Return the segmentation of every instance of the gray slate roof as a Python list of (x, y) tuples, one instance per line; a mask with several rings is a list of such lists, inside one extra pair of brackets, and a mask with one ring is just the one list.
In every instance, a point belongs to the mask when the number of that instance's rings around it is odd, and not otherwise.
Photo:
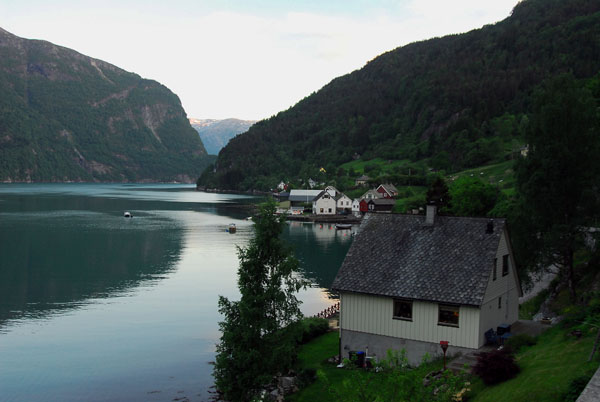
[(312, 202), (316, 196), (320, 194), (322, 190), (306, 190), (294, 189), (290, 191), (289, 201), (294, 202)]
[(377, 199), (372, 199), (368, 201), (368, 203), (372, 203), (376, 205), (395, 205), (396, 201), (395, 199), (387, 198), (381, 198)]
[(333, 290), (421, 300), (481, 306), (505, 223), (505, 219), (493, 219), (494, 229), (492, 234), (486, 234), (487, 224), (491, 219), (436, 216), (434, 225), (426, 226), (424, 216), (368, 214), (363, 220), (359, 230), (332, 285)]

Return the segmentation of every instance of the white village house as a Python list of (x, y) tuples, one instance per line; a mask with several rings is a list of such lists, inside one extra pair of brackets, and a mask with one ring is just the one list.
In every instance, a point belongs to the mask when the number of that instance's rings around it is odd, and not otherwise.
[(342, 193), (337, 193), (339, 194), (337, 200), (337, 211), (340, 213), (344, 211), (349, 212), (353, 211), (352, 210), (352, 201), (349, 197)]
[(336, 213), (337, 200), (335, 196), (335, 191), (331, 192), (326, 189), (321, 191), (313, 201), (312, 206), (312, 210), (313, 214), (322, 215), (335, 215)]
[(382, 198), (382, 195), (379, 193), (374, 189), (370, 189), (361, 196), (360, 199), (364, 199), (368, 201), (368, 200)]
[(331, 287), (340, 294), (340, 347), (345, 358), (349, 351), (364, 350), (380, 359), (385, 357), (388, 349), (405, 350), (411, 364), (419, 364), (425, 352), (433, 357), (441, 354), (440, 341), (449, 341), (448, 355), (474, 351), (486, 343), (485, 332), (504, 324), (513, 324), (518, 318), (518, 297), (522, 295), (504, 219), (493, 219), (435, 216), (435, 207), (428, 206), (427, 216), (384, 214), (367, 214)]

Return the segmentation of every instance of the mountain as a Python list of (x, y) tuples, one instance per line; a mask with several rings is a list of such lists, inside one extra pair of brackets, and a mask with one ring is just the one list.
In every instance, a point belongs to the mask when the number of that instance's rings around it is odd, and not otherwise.
[(234, 138), (222, 149), (214, 166), (207, 169), (197, 182), (201, 185), (231, 189), (266, 188), (274, 186), (281, 179), (317, 177), (322, 166), (328, 173), (338, 172), (341, 164), (357, 158), (364, 160), (373, 159), (423, 161), (449, 171), (479, 166), (504, 158), (511, 150), (521, 145), (522, 135), (528, 124), (532, 93), (543, 81), (559, 74), (569, 73), (579, 80), (597, 77), (600, 70), (600, 3), (596, 0), (523, 0), (516, 5), (509, 18), (464, 34), (447, 36), (410, 44), (385, 53), (366, 64), (363, 68), (338, 78), (289, 109), (255, 124), (245, 133)]
[(198, 176), (210, 160), (196, 132), (190, 125), (178, 97), (163, 85), (123, 70), (103, 61), (91, 58), (72, 50), (45, 41), (22, 39), (0, 28), (0, 181), (119, 181), (189, 181)]
[(221, 120), (209, 119), (196, 119), (190, 118), (189, 120), (191, 125), (198, 132), (203, 143), (209, 155), (217, 155), (220, 150), (227, 144), (229, 140), (239, 134), (247, 131), (256, 121), (254, 120), (245, 120), (233, 119), (233, 118)]

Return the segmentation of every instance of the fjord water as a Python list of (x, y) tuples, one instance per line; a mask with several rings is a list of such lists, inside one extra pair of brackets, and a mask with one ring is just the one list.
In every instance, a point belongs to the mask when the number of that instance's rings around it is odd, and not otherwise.
[[(217, 302), (219, 294), (237, 300), (237, 246), (245, 246), (252, 235), (252, 223), (243, 219), (250, 214), (249, 205), (261, 199), (241, 196), (202, 193), (187, 185), (69, 184), (0, 184), (0, 401), (97, 401), (208, 400), (215, 343), (219, 339)], [(304, 315), (311, 315), (334, 303), (327, 291), (352, 241), (348, 231), (336, 231), (329, 225), (289, 223), (284, 234), (301, 262), (302, 274), (313, 285), (300, 294)], [(237, 225), (237, 234), (229, 234), (226, 230), (230, 222)], [(131, 211), (135, 217), (128, 219), (123, 217), (123, 211)]]

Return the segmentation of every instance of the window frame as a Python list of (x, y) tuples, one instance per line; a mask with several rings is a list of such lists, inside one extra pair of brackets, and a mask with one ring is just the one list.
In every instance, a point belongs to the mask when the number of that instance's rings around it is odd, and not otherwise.
[(501, 309), (502, 307), (502, 296), (499, 296), (498, 299), (498, 309)]
[(502, 258), (502, 275), (503, 277), (508, 275), (509, 273), (509, 256), (508, 254), (504, 254)]
[[(393, 316), (392, 318), (396, 320), (408, 321), (412, 322), (413, 320), (413, 302), (412, 300), (404, 299), (399, 299), (395, 298), (394, 300), (393, 298)], [(396, 303), (400, 303), (409, 305), (410, 307), (410, 317), (404, 316), (396, 315), (397, 310), (396, 307)]]
[(494, 258), (493, 268), (493, 272), (492, 279), (494, 282), (497, 278), (497, 258), (498, 257)]
[[(438, 306), (438, 326), (445, 326), (457, 328), (459, 327), (460, 319), (460, 306), (451, 304), (443, 304), (439, 303)], [(456, 317), (456, 323), (448, 321), (442, 321), (442, 311), (450, 311), (454, 312), (454, 316)]]

